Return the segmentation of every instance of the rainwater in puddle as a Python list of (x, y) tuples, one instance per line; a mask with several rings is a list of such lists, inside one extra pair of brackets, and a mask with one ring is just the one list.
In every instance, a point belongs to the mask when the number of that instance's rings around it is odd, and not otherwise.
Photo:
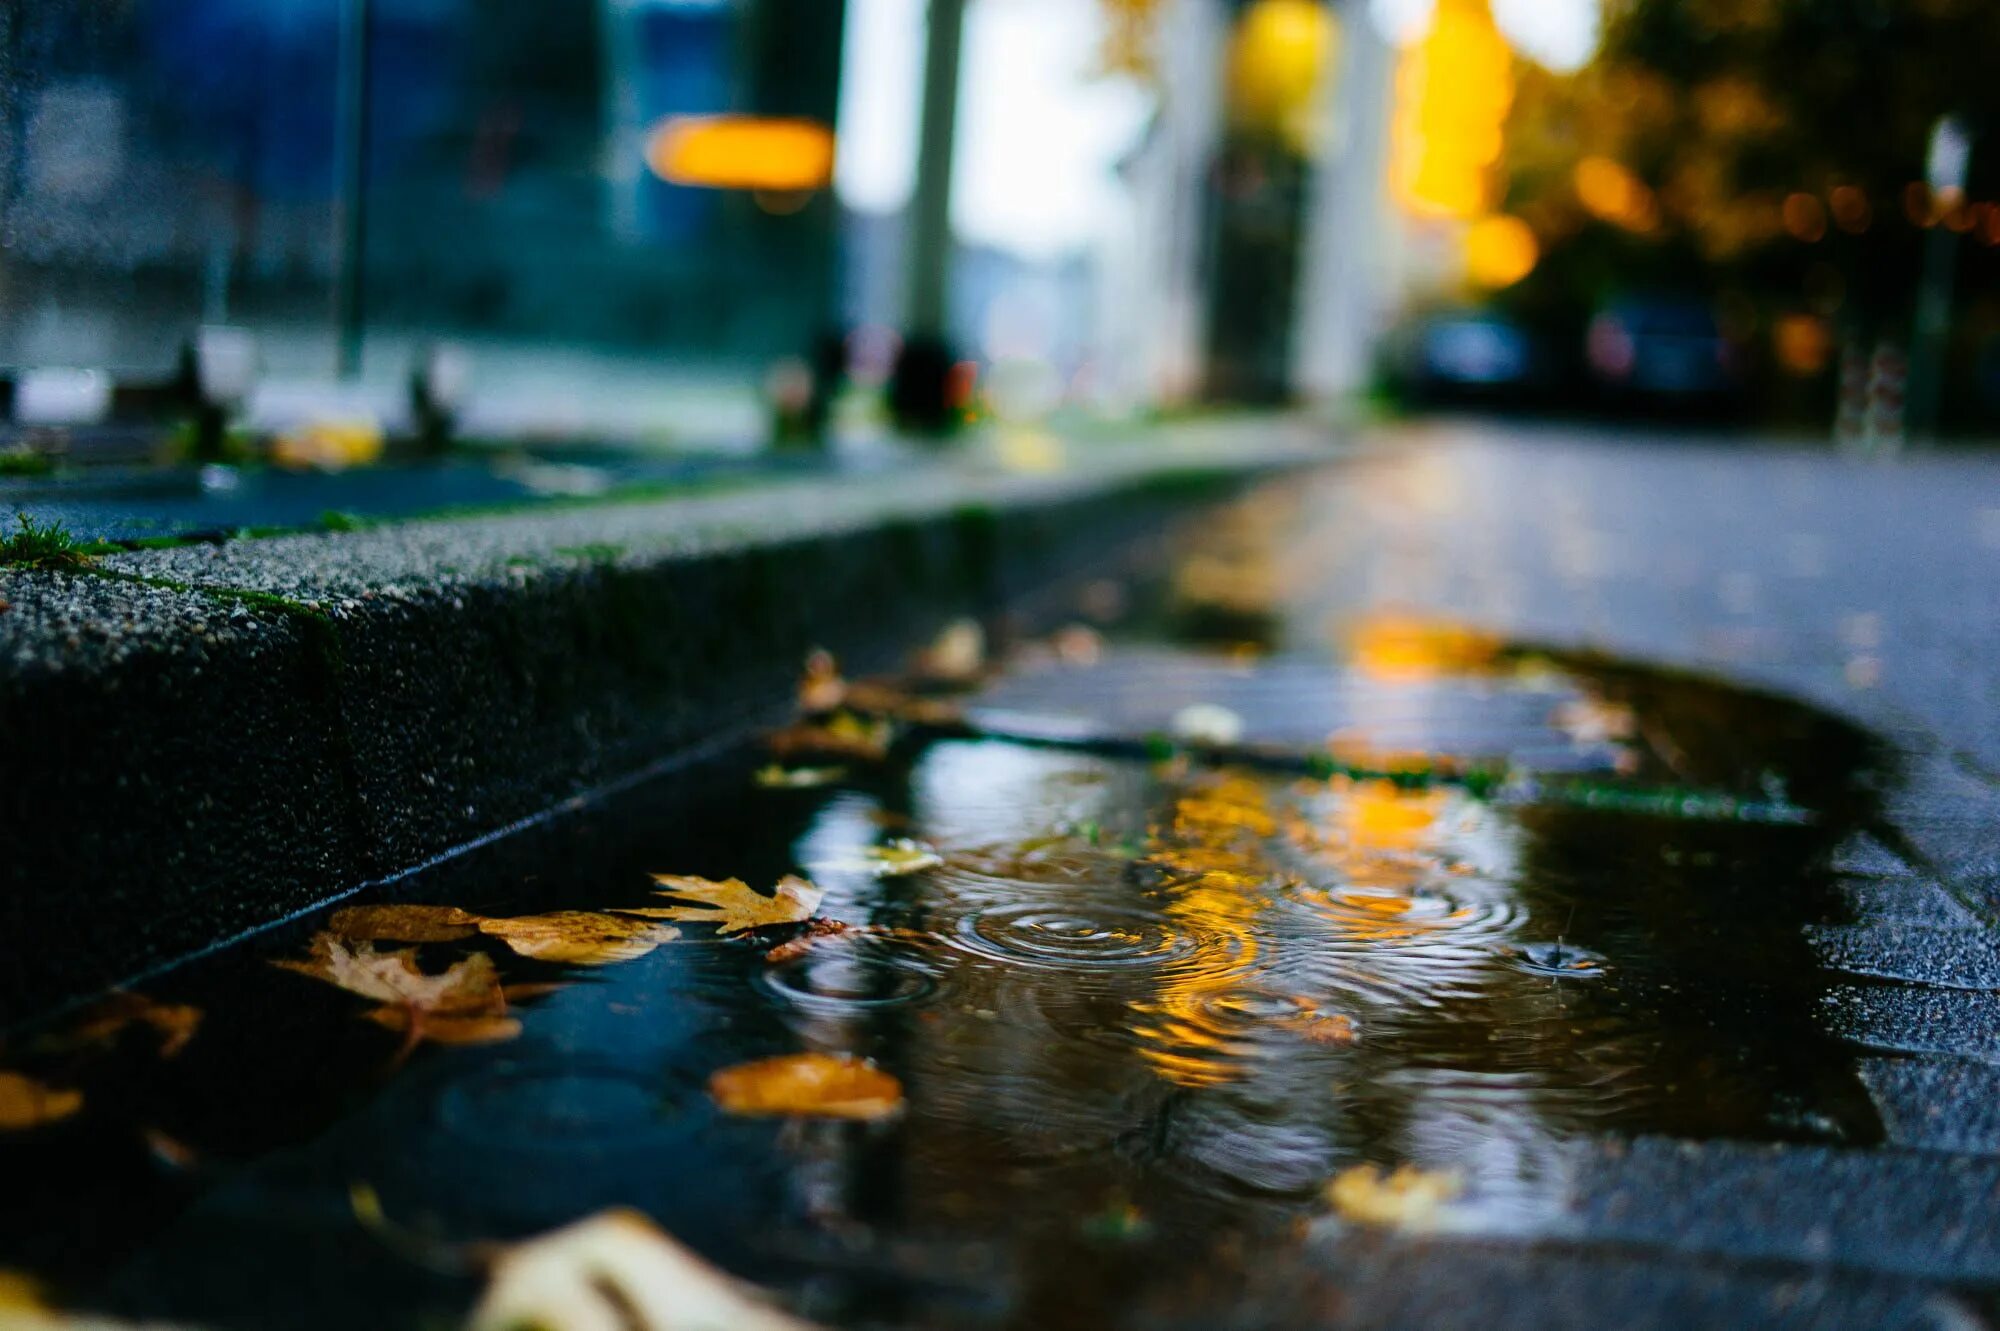
[[(635, 1206), (680, 1241), (828, 1325), (1092, 1327), (1195, 1314), (1176, 1293), (1201, 1273), (1282, 1259), (1357, 1166), (1410, 1166), (1452, 1180), (1443, 1222), (1469, 1231), (1556, 1205), (1566, 1142), (1602, 1133), (1860, 1142), (1877, 1132), (1843, 1055), (1811, 1021), (1818, 984), (1798, 929), (1827, 912), (1818, 858), (1867, 814), (1868, 743), (1828, 719), (1778, 701), (1625, 666), (1530, 656), (1455, 630), (1390, 621), (1342, 663), (1114, 643), (1094, 665), (1030, 659), (971, 701), (974, 726), (1017, 734), (911, 733), (886, 755), (778, 788), (751, 779), (763, 755), (712, 765), (436, 872), (397, 896), (504, 919), (563, 910), (677, 909), (651, 873), (738, 877), (763, 890), (796, 873), (825, 891), (814, 913), (846, 931), (772, 925), (718, 938), (709, 924), (628, 914), (626, 927), (678, 927), (564, 955), (434, 914), (420, 927), (349, 928), (341, 956), (414, 945), (417, 970), (465, 979), (465, 991), (421, 1019), (332, 979), (326, 917), (164, 977), (93, 1025), (73, 1017), (9, 1045), (16, 1123), (0, 1139), (9, 1196), (0, 1267), (34, 1276), (53, 1302), (213, 1326), (454, 1326), (481, 1288), (473, 1240), (523, 1238), (613, 1206)], [(848, 1117), (729, 1113), (710, 1078), (721, 1069), (810, 1052), (870, 1061), (865, 1104)], [(1227, 761), (1193, 761), (1158, 738), (1176, 725), (1220, 742)]]

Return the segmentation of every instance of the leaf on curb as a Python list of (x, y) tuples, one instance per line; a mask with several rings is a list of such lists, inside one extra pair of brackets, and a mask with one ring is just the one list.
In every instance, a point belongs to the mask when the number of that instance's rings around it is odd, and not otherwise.
[(414, 948), (377, 952), (371, 942), (351, 944), (326, 932), (315, 936), (308, 961), (280, 960), (272, 964), (315, 978), (382, 1005), (366, 1016), (379, 1024), (405, 1034), (412, 1041), (423, 1039), (445, 1044), (477, 1043), (511, 1038), (520, 1032), (520, 1023), (507, 1015), (507, 1001), (491, 958), (482, 952), (470, 955), (437, 974), (428, 974), (417, 968)]
[(729, 934), (769, 925), (797, 923), (809, 919), (818, 908), (824, 890), (805, 879), (790, 874), (780, 880), (770, 897), (757, 892), (739, 879), (716, 881), (694, 876), (655, 874), (654, 879), (662, 890), (660, 895), (680, 898), (693, 904), (658, 907), (621, 908), (621, 913), (715, 925), (719, 934)]
[(814, 1326), (766, 1303), (761, 1294), (699, 1258), (664, 1234), (638, 1212), (620, 1209), (605, 1212), (527, 1242), (509, 1246), (495, 1259), (486, 1291), (471, 1316), (467, 1331), (722, 1331), (814, 1331)]
[(1437, 1228), (1448, 1203), (1462, 1190), (1457, 1172), (1431, 1172), (1407, 1164), (1387, 1173), (1372, 1165), (1357, 1165), (1336, 1175), (1326, 1187), (1326, 1196), (1339, 1216), (1352, 1222), (1410, 1232), (1424, 1232)]
[(392, 941), (418, 943), (452, 941), (468, 937), (478, 932), (481, 917), (452, 906), (409, 904), (385, 904), (348, 907), (335, 911), (327, 923), (327, 932), (351, 942)]
[(867, 1120), (882, 1118), (898, 1112), (904, 1101), (899, 1081), (866, 1060), (850, 1056), (808, 1052), (755, 1061), (718, 1070), (709, 1079), (709, 1094), (726, 1113), (744, 1116), (799, 1116)]
[(81, 1110), (83, 1094), (75, 1089), (56, 1088), (19, 1073), (0, 1071), (0, 1131), (20, 1131), (68, 1118)]
[(479, 931), (500, 940), (519, 955), (555, 963), (594, 966), (636, 959), (681, 936), (675, 927), (603, 912), (563, 911), (525, 917), (483, 919)]

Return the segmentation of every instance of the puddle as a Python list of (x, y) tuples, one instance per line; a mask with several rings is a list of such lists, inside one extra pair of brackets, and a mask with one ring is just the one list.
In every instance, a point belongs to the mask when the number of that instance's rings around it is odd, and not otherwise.
[[(909, 742), (825, 785), (757, 784), (751, 754), (434, 873), (408, 896), (491, 915), (658, 906), (650, 872), (738, 877), (761, 888), (804, 872), (825, 890), (817, 914), (856, 927), (784, 946), (796, 926), (718, 942), (698, 923), (603, 966), (552, 965), (463, 923), (438, 927), (417, 957), (427, 974), (477, 962), (519, 1032), (384, 1019), (353, 993), (267, 963), (304, 957), (323, 918), (162, 978), (149, 997), (202, 1013), (185, 1046), (164, 1057), (172, 1022), (135, 1018), (74, 1040), (25, 1034), (7, 1064), (81, 1100), (39, 1126), (0, 1133), (11, 1203), (0, 1223), (0, 1267), (34, 1273), (63, 1302), (225, 1326), (453, 1325), (479, 1287), (474, 1272), (434, 1258), (458, 1241), (536, 1234), (613, 1204), (639, 1207), (681, 1240), (829, 1324), (1107, 1326), (1173, 1297), (1202, 1272), (1283, 1259), (1335, 1176), (1362, 1163), (1456, 1173), (1452, 1225), (1472, 1229), (1556, 1203), (1564, 1143), (1598, 1133), (1868, 1142), (1879, 1132), (1845, 1055), (1814, 1024), (1819, 981), (1798, 929), (1828, 909), (1820, 856), (1869, 814), (1869, 744), (1831, 720), (1787, 703), (1613, 662), (1567, 660), (1405, 627), (1383, 631), (1346, 667), (1114, 645), (1100, 666), (1025, 665), (972, 713), (1027, 740), (962, 735)], [(707, 1091), (717, 1069), (805, 1050), (867, 1058), (902, 1086), (902, 1112), (874, 1121), (730, 1117)], [(1225, 708), (1242, 726), (1207, 762), (1168, 752), (1174, 716), (1197, 702)], [(937, 850), (943, 863), (903, 874), (867, 852), (905, 837)], [(349, 1190), (363, 1183), (387, 1222), (357, 1222)]]

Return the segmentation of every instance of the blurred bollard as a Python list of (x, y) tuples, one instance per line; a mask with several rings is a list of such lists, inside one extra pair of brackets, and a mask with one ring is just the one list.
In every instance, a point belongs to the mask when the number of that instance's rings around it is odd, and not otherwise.
[(429, 455), (441, 454), (449, 449), (456, 421), (470, 391), (472, 371), (471, 357), (463, 348), (450, 344), (436, 344), (426, 349), (410, 374), (410, 401), (412, 426), (419, 451)]
[(959, 421), (955, 368), (957, 363), (946, 340), (939, 336), (912, 335), (905, 340), (894, 367), (887, 390), (891, 414), (899, 427), (911, 433), (935, 438), (946, 435)]
[(1871, 456), (1888, 456), (1900, 451), (1905, 441), (1905, 414), (1909, 369), (1907, 356), (1896, 343), (1885, 341), (1878, 344), (1869, 364), (1866, 414), (1862, 434), (1862, 451)]
[(1843, 348), (1838, 371), (1838, 391), (1834, 429), (1834, 442), (1839, 449), (1849, 452), (1860, 452), (1864, 446), (1869, 412), (1869, 359), (1858, 341), (1849, 341)]

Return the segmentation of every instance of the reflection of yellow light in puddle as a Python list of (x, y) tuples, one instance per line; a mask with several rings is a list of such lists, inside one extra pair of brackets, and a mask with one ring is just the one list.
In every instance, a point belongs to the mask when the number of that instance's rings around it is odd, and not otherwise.
[(1208, 781), (1175, 803), (1166, 834), (1151, 838), (1146, 859), (1178, 876), (1164, 910), (1179, 932), (1201, 941), (1203, 963), (1164, 970), (1152, 1000), (1133, 1007), (1150, 1019), (1132, 1029), (1140, 1041), (1140, 1053), (1160, 1075), (1182, 1086), (1208, 1086), (1232, 1080), (1239, 1074), (1231, 1059), (1240, 1049), (1201, 1014), (1239, 988), (1242, 974), (1253, 966), (1260, 950), (1255, 922), (1269, 902), (1262, 888), (1279, 874), (1259, 839), (1276, 828), (1263, 788), (1247, 778), (1225, 776)]
[(1360, 673), (1381, 680), (1419, 680), (1451, 674), (1477, 673), (1492, 666), (1502, 647), (1497, 637), (1454, 623), (1396, 615), (1378, 615), (1363, 620), (1349, 627), (1347, 637), (1352, 666)]
[(1431, 840), (1449, 797), (1443, 790), (1405, 790), (1385, 781), (1355, 782), (1336, 812), (1339, 823), (1353, 849), (1367, 851), (1416, 849)]
[(646, 145), (646, 162), (655, 174), (669, 183), (710, 188), (756, 190), (775, 197), (820, 189), (831, 179), (835, 139), (828, 127), (809, 120), (730, 115), (668, 117), (655, 128)]

